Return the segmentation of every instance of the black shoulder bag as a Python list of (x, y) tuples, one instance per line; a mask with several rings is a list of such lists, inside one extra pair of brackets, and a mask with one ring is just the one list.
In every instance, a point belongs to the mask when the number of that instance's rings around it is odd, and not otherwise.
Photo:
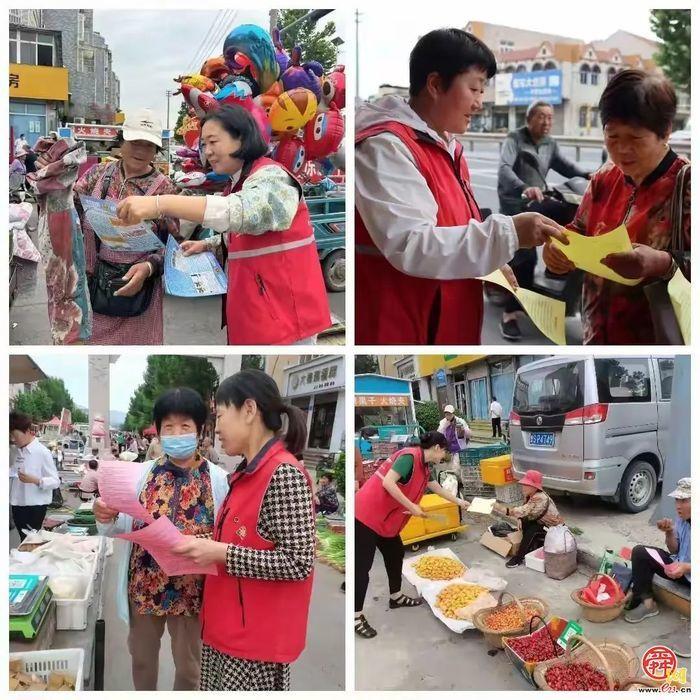
[[(88, 285), (92, 308), (95, 313), (112, 317), (134, 317), (143, 314), (150, 306), (155, 286), (155, 277), (152, 275), (145, 280), (141, 290), (131, 297), (114, 296), (114, 292), (119, 288), (118, 283), (135, 263), (119, 263), (104, 261), (99, 256), (101, 242), (98, 236), (94, 234), (97, 258), (94, 273), (88, 278)], [(101, 199), (105, 199), (110, 186), (114, 169), (104, 179), (101, 195)]]
[[(660, 279), (644, 286), (644, 292), (649, 304), (655, 339), (655, 343), (659, 345), (684, 345), (683, 337), (668, 291), (668, 280)], [(670, 245), (668, 250), (676, 261), (682, 263), (689, 255), (689, 251), (686, 252), (683, 231), (683, 201), (687, 178), (690, 174), (690, 164), (686, 164), (679, 170), (672, 196), (670, 216), (672, 229)]]

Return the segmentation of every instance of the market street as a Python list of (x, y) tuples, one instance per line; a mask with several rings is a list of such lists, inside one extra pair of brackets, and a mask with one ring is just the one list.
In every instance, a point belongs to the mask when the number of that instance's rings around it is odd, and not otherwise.
[[(221, 299), (217, 296), (194, 299), (165, 295), (163, 304), (165, 345), (226, 345), (226, 332), (221, 327)], [(18, 289), (10, 310), (10, 345), (51, 345), (48, 319), (46, 286), (43, 265), (20, 260), (19, 265)], [(333, 322), (345, 322), (345, 292), (328, 294)], [(339, 338), (344, 339), (344, 333), (337, 333), (322, 339), (322, 343), (338, 344)], [(27, 229), (35, 244), (37, 239), (35, 230)], [(35, 219), (34, 215), (29, 222), (34, 225)]]
[[(434, 616), (427, 603), (413, 609), (389, 610), (386, 577), (382, 557), (377, 553), (371, 572), (365, 613), (370, 624), (378, 630), (378, 636), (371, 640), (356, 638), (356, 689), (361, 690), (532, 690), (502, 650), (490, 657), (482, 634), (477, 630), (468, 630), (461, 636), (453, 632)], [(571, 619), (579, 618), (580, 608), (570, 599), (570, 592), (585, 585), (592, 572), (579, 565), (579, 571), (560, 582), (523, 566), (512, 569), (504, 568), (505, 560), (478, 543), (488, 521), (487, 516), (468, 516), (472, 526), (454, 542), (445, 537), (425, 544), (436, 547), (449, 547), (467, 566), (488, 569), (508, 581), (507, 590), (518, 596), (535, 595), (549, 604), (550, 614)], [(577, 537), (580, 552), (587, 549), (601, 553), (605, 546), (617, 547), (638, 542), (662, 546), (663, 538), (657, 529), (648, 522), (654, 506), (636, 515), (624, 514), (596, 499), (574, 499), (557, 495), (557, 505), (566, 522), (583, 530), (583, 534)], [(676, 612), (662, 605), (660, 616), (633, 626), (620, 617), (604, 625), (582, 621), (584, 634), (593, 640), (605, 638), (628, 644), (640, 657), (653, 642), (667, 643), (677, 634), (683, 634), (689, 623)], [(679, 659), (679, 665), (688, 668), (688, 683), (691, 675), (691, 659)], [(404, 581), (403, 592), (415, 595), (414, 589)], [(423, 546), (419, 552), (426, 553), (429, 547)], [(406, 558), (416, 555), (407, 550)]]

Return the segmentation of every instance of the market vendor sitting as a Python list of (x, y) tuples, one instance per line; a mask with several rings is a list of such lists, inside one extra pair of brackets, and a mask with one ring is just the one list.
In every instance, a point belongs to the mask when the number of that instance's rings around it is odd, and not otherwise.
[(676, 521), (669, 518), (659, 520), (655, 526), (665, 534), (666, 550), (646, 545), (636, 545), (632, 551), (632, 579), (631, 590), (627, 597), (625, 620), (631, 623), (637, 623), (659, 614), (659, 610), (652, 596), (652, 581), (655, 574), (667, 579), (674, 580), (683, 585), (691, 586), (691, 478), (683, 478), (678, 481), (677, 488), (668, 495), (675, 499)]
[(522, 529), (522, 540), (516, 553), (506, 563), (506, 567), (513, 568), (523, 563), (526, 554), (542, 546), (546, 528), (559, 525), (564, 523), (552, 499), (542, 488), (543, 474), (536, 470), (528, 470), (523, 478), (519, 481), (525, 498), (525, 504), (521, 506), (511, 507), (500, 504), (494, 505), (494, 512), (520, 519)]
[(91, 459), (88, 463), (88, 467), (81, 481), (78, 486), (80, 492), (81, 498), (85, 495), (97, 495), (98, 489), (98, 461), (95, 459)]

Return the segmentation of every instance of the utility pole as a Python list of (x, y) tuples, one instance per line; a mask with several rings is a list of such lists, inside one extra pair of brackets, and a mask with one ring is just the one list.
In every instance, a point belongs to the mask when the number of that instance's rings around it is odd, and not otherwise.
[(167, 107), (166, 114), (166, 129), (168, 133), (167, 144), (167, 171), (170, 176), (171, 161), (170, 154), (170, 146), (171, 142), (170, 133), (170, 99), (172, 95), (172, 90), (166, 90)]

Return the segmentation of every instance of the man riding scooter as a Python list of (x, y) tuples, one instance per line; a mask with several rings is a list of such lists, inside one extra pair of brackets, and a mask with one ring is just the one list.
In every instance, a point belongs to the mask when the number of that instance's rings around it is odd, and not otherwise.
[[(546, 101), (536, 101), (529, 106), (526, 113), (526, 125), (508, 135), (502, 145), (498, 175), (498, 195), (501, 214), (513, 215), (528, 211), (535, 211), (551, 218), (563, 226), (571, 222), (572, 210), (571, 205), (548, 196), (541, 186), (546, 186), (546, 177), (549, 170), (553, 170), (568, 178), (580, 177), (588, 179), (591, 175), (563, 156), (556, 141), (550, 135), (553, 118), (553, 106)], [(537, 250), (517, 250), (514, 258), (509, 263), (521, 287), (532, 290), (537, 257)], [(517, 322), (517, 315), (521, 308), (514, 295), (508, 295), (501, 323), (501, 333), (506, 340), (520, 341), (521, 332)]]

